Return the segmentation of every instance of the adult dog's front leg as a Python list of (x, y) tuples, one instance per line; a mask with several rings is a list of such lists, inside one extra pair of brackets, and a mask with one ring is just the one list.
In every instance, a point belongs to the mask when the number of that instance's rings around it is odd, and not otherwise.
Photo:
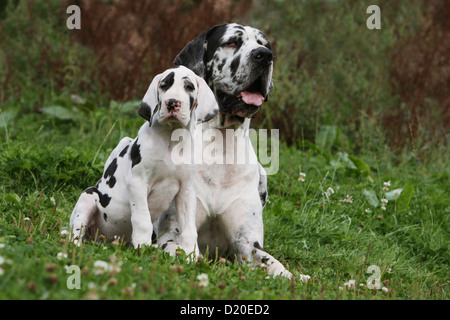
[(263, 240), (264, 236), (262, 216), (262, 206), (257, 197), (252, 206), (250, 198), (248, 201), (240, 200), (234, 202), (225, 216), (221, 217), (223, 223), (231, 241), (232, 252), (237, 258), (240, 263), (251, 263), (254, 265), (258, 265), (262, 263), (267, 266), (268, 273), (275, 276), (282, 276), (291, 278), (292, 274), (274, 257), (263, 250)]
[(131, 211), (132, 239), (132, 243), (135, 248), (142, 244), (151, 245), (152, 241), (153, 226), (148, 204), (148, 185), (146, 180), (142, 177), (138, 175), (131, 170), (127, 178), (127, 189), (129, 194), (129, 198)]

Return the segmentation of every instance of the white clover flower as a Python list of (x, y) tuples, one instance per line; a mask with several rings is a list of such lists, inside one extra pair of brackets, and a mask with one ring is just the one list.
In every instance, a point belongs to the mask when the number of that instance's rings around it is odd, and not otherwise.
[(389, 187), (391, 186), (391, 182), (389, 181), (385, 182), (382, 184), (384, 185), (383, 188), (384, 191), (389, 191)]
[(97, 275), (101, 275), (110, 270), (110, 265), (106, 262), (104, 261), (98, 260), (94, 262), (94, 269), (95, 267), (94, 273)]
[(349, 280), (348, 282), (344, 283), (344, 286), (348, 288), (349, 289), (355, 289), (356, 286), (355, 285), (356, 281), (354, 280)]
[(370, 208), (366, 208), (365, 211), (365, 213), (370, 213), (371, 212)]
[(119, 273), (121, 270), (121, 265), (122, 263), (120, 262), (116, 264), (112, 264), (110, 267), (110, 271), (113, 273)]
[(25, 217), (24, 220), (25, 221), (30, 221), (30, 218), (29, 217)]
[(203, 273), (197, 276), (197, 280), (199, 281), (199, 286), (202, 287), (207, 287), (209, 283), (209, 278), (207, 274), (205, 273)]
[(67, 254), (68, 253), (59, 252), (57, 255), (57, 259), (60, 260), (62, 260), (68, 257)]
[(67, 230), (63, 230), (59, 233), (63, 236), (65, 236), (69, 235), (69, 231)]
[(381, 210), (386, 210), (386, 206), (388, 202), (388, 200), (386, 199), (381, 199)]
[(339, 200), (342, 202), (348, 203), (351, 204), (353, 203), (353, 199), (352, 196), (348, 195), (345, 196), (347, 197), (343, 200)]
[(306, 177), (306, 174), (302, 172), (301, 171), (298, 179), (298, 180), (302, 182), (304, 182)]
[(300, 275), (300, 280), (304, 283), (308, 282), (308, 281), (311, 277), (312, 276), (301, 274)]
[(383, 287), (381, 290), (385, 293), (389, 293), (387, 292), (389, 291), (387, 287)]
[(330, 196), (335, 193), (334, 189), (330, 187), (329, 187), (326, 192), (327, 195)]

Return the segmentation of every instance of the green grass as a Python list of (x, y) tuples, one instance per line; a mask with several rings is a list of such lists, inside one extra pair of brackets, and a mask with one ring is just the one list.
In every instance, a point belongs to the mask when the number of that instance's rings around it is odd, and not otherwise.
[[(264, 212), (265, 234), (265, 249), (285, 264), (298, 280), (300, 273), (312, 276), (307, 284), (276, 278), (269, 278), (262, 268), (253, 269), (213, 257), (194, 263), (185, 263), (185, 256), (170, 257), (159, 249), (146, 247), (139, 252), (120, 244), (102, 243), (85, 243), (81, 248), (71, 245), (60, 232), (68, 227), (71, 211), (83, 189), (94, 184), (102, 172), (103, 163), (119, 139), (125, 135), (134, 136), (142, 122), (132, 111), (122, 112), (113, 107), (110, 111), (100, 110), (85, 114), (81, 112), (75, 120), (62, 120), (49, 115), (26, 115), (3, 122), (0, 149), (0, 233), (1, 255), (0, 299), (337, 299), (449, 299), (449, 261), (448, 241), (449, 219), (449, 179), (448, 152), (442, 157), (423, 162), (407, 156), (395, 157), (387, 151), (354, 157), (337, 152), (325, 152), (310, 144), (309, 150), (303, 151), (282, 145), (280, 151), (280, 171), (269, 179), (269, 202)], [(381, 284), (387, 291), (367, 289), (366, 283), (371, 274), (366, 272), (368, 265), (378, 265), (381, 271)], [(81, 267), (81, 290), (68, 290), (66, 283), (70, 275), (65, 268), (68, 264)], [(391, 180), (390, 190), (404, 189), (399, 198), (388, 202), (386, 210), (382, 210), (380, 200), (386, 197), (382, 184)], [(98, 259), (116, 267), (99, 275), (94, 265)], [(196, 277), (205, 272), (210, 282), (204, 288)], [(351, 279), (356, 280), (356, 291), (343, 285)], [(304, 183), (298, 180), (300, 170), (307, 174)], [(325, 195), (328, 187), (334, 188), (334, 195)], [(68, 256), (59, 260), (58, 253), (63, 253)], [(349, 194), (352, 204), (345, 200)]]
[[(117, 103), (103, 90), (104, 82), (92, 50), (70, 37), (65, 27), (66, 14), (59, 1), (10, 1), (10, 7), (0, 6), (1, 39), (0, 52), (0, 190), (0, 299), (405, 299), (449, 299), (450, 153), (445, 142), (448, 138), (441, 106), (431, 92), (418, 93), (424, 99), (413, 106), (402, 100), (391, 75), (397, 62), (391, 57), (406, 39), (417, 37), (430, 20), (421, 1), (379, 1), (382, 12), (382, 31), (367, 30), (365, 24), (367, 1), (259, 1), (244, 23), (261, 28), (272, 42), (275, 53), (274, 92), (252, 123), (253, 128), (280, 129), (281, 144), (279, 173), (269, 177), (269, 202), (264, 211), (265, 249), (286, 265), (298, 281), (268, 277), (262, 268), (253, 269), (214, 257), (188, 264), (183, 256), (170, 257), (157, 248), (144, 247), (140, 252), (118, 244), (88, 243), (76, 248), (60, 232), (69, 228), (70, 214), (81, 192), (98, 181), (107, 157), (122, 137), (136, 135), (143, 120), (135, 114), (139, 101)], [(69, 290), (66, 283), (70, 276), (66, 271), (68, 264), (81, 267), (81, 290)], [(379, 266), (382, 291), (368, 289), (366, 285), (371, 274), (366, 271), (369, 266)], [(413, 116), (415, 108), (431, 112), (418, 123)], [(98, 272), (95, 261), (103, 261), (112, 266), (109, 271)], [(209, 283), (205, 288), (197, 276), (208, 274)], [(299, 281), (301, 273), (312, 276), (307, 284)], [(355, 280), (355, 290), (345, 287), (349, 280)], [(397, 198), (391, 193), (398, 188), (403, 191)], [(383, 187), (388, 180), (391, 184), (387, 195)], [(304, 182), (298, 180), (301, 171), (307, 175)]]

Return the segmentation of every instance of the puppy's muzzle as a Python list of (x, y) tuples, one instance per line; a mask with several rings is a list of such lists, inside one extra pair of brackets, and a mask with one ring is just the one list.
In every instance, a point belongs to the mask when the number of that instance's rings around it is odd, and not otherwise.
[(166, 103), (167, 110), (170, 112), (174, 111), (178, 111), (179, 110), (181, 106), (181, 102), (179, 100), (173, 99), (168, 99), (170, 100), (166, 100), (165, 105)]

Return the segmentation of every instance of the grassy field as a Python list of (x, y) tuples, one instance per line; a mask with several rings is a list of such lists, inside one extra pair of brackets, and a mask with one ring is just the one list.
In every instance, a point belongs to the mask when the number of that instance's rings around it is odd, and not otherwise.
[[(0, 201), (2, 209), (0, 217), (0, 299), (39, 299), (118, 299), (414, 299), (448, 299), (449, 254), (448, 249), (449, 214), (448, 203), (448, 158), (431, 159), (425, 163), (417, 161), (413, 156), (395, 159), (382, 149), (379, 153), (356, 157), (343, 153), (329, 154), (311, 146), (307, 152), (282, 146), (280, 153), (280, 172), (269, 178), (270, 201), (264, 211), (265, 231), (265, 249), (277, 256), (299, 278), (300, 273), (312, 276), (308, 283), (269, 278), (262, 268), (253, 269), (216, 258), (188, 264), (183, 257), (169, 257), (156, 248), (144, 248), (139, 253), (120, 244), (88, 243), (79, 248), (69, 243), (61, 231), (67, 230), (71, 211), (81, 191), (95, 182), (102, 172), (103, 163), (119, 138), (126, 135), (134, 136), (142, 121), (135, 116), (134, 111), (120, 112), (111, 108), (72, 121), (32, 115), (16, 117), (14, 126), (3, 126), (0, 162)], [(81, 267), (81, 290), (68, 290), (66, 265), (76, 265)], [(367, 281), (372, 274), (366, 272), (369, 265), (379, 266), (382, 291), (367, 289)], [(198, 279), (202, 273), (208, 276), (208, 284)], [(105, 261), (109, 267), (104, 271), (97, 261)], [(390, 181), (389, 191), (383, 190), (384, 182)], [(355, 280), (355, 289), (346, 285), (350, 280)], [(306, 174), (304, 181), (299, 181), (300, 171)], [(402, 189), (398, 197), (392, 191)], [(387, 205), (382, 205), (382, 199), (388, 199)]]
[[(450, 153), (447, 147), (448, 134), (445, 130), (444, 105), (426, 93), (419, 109), (426, 111), (418, 124), (412, 114), (419, 115), (394, 90), (389, 77), (393, 62), (387, 58), (399, 40), (419, 30), (422, 18), (419, 1), (383, 3), (383, 32), (369, 34), (365, 28), (366, 6), (363, 2), (324, 3), (319, 1), (297, 3), (266, 0), (251, 12), (246, 23), (258, 26), (267, 33), (276, 50), (275, 71), (275, 92), (254, 121), (254, 128), (280, 128), (280, 170), (268, 178), (269, 201), (264, 211), (265, 249), (281, 261), (295, 275), (296, 281), (268, 277), (263, 266), (254, 269), (213, 256), (188, 264), (184, 255), (170, 257), (157, 248), (145, 247), (138, 251), (116, 243), (86, 243), (79, 247), (72, 245), (62, 231), (68, 230), (70, 214), (81, 192), (98, 181), (109, 154), (123, 136), (135, 137), (143, 121), (136, 112), (141, 94), (116, 102), (99, 89), (102, 83), (95, 77), (90, 78), (85, 71), (96, 66), (90, 51), (53, 26), (66, 20), (66, 12), (49, 16), (47, 5), (58, 8), (58, 1), (35, 1), (34, 20), (27, 20), (25, 1), (18, 1), (20, 9), (0, 13), (3, 36), (0, 40), (0, 252), (0, 299), (273, 299), (290, 300), (307, 299), (446, 300), (450, 298), (449, 233)], [(80, 267), (80, 289), (69, 289), (76, 282), (66, 267), (72, 265)], [(368, 280), (379, 279), (379, 289), (368, 288)], [(307, 283), (300, 282), (300, 273), (312, 276)], [(33, 30), (40, 30), (45, 36), (31, 36)], [(263, 15), (266, 5), (270, 14)], [(401, 119), (401, 126), (392, 119)]]

